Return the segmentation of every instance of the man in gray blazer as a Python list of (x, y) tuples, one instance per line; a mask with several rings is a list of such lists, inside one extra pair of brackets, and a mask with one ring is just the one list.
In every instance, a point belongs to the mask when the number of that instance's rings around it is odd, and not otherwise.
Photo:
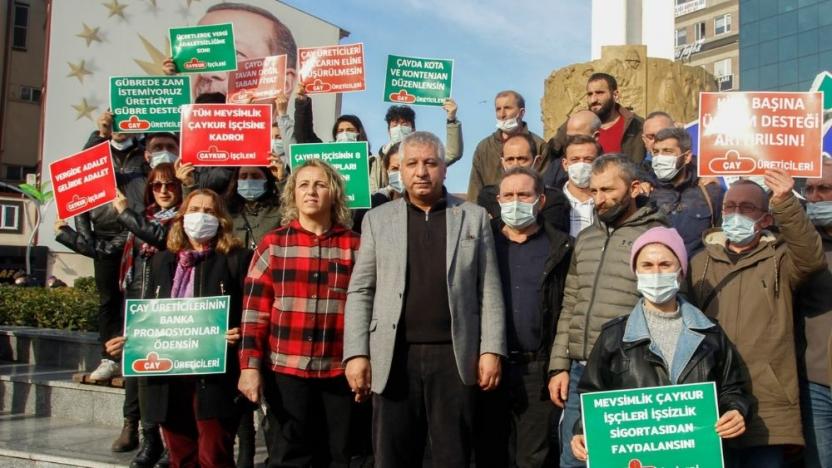
[(373, 394), (373, 442), (376, 467), (421, 467), (426, 438), (430, 436), (433, 465), (445, 467), (468, 467), (472, 444), (475, 396), (478, 388), (488, 391), (496, 387), (500, 378), (500, 357), (506, 354), (503, 301), (498, 267), (487, 213), (482, 207), (449, 196), (443, 185), (446, 172), (442, 142), (429, 132), (414, 132), (401, 142), (401, 173), (406, 189), (405, 197), (371, 210), (363, 219), (361, 245), (349, 286), (346, 307), (344, 357), (347, 381), (359, 401)]

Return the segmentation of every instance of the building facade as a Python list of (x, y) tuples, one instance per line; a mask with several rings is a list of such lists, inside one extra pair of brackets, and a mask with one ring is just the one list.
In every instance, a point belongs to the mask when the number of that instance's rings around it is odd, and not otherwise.
[(720, 91), (736, 90), (740, 88), (740, 23), (739, 0), (675, 0), (675, 60), (694, 66), (700, 66), (712, 73), (717, 80)]
[(822, 71), (832, 69), (832, 0), (741, 0), (740, 5), (740, 62), (743, 90), (802, 91), (808, 91), (816, 75)]

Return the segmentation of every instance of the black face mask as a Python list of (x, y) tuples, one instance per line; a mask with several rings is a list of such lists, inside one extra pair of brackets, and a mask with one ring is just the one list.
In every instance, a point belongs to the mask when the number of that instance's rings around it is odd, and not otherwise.
[(628, 197), (621, 200), (618, 204), (602, 213), (597, 213), (599, 219), (606, 224), (613, 224), (620, 219), (625, 212), (627, 208), (630, 204), (631, 199), (632, 198)]

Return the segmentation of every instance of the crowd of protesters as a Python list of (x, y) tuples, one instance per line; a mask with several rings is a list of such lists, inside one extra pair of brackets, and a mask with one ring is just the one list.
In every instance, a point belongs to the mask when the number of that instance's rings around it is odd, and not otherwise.
[[(446, 191), (446, 168), (463, 156), (462, 132), (456, 102), (446, 100), (447, 139), (416, 129), (416, 113), (408, 106), (392, 105), (384, 118), (389, 138), (370, 159), (372, 210), (348, 210), (345, 181), (330, 164), (313, 159), (290, 171), (284, 156), (291, 144), (322, 141), (314, 132), (311, 99), (297, 86), (292, 117), (286, 92), (276, 99), (270, 167), (208, 168), (182, 164), (177, 133), (129, 134), (113, 132), (111, 113), (103, 113), (86, 147), (109, 141), (119, 193), (115, 201), (74, 218), (74, 228), (60, 219), (56, 224), (57, 241), (93, 259), (100, 304), (101, 363), (90, 378), (103, 381), (120, 374), (124, 299), (229, 296), (228, 365), (225, 373), (207, 376), (126, 378), (123, 430), (111, 447), (115, 452), (139, 449), (132, 466), (253, 467), (256, 426), (263, 429), (270, 466), (314, 467), (337, 466), (420, 467), (427, 457), (435, 467), (581, 467), (587, 459), (579, 395), (585, 392), (706, 382), (716, 383), (720, 416), (713, 429), (723, 439), (726, 467), (832, 467), (832, 401), (829, 352), (832, 323), (832, 272), (827, 261), (832, 249), (832, 160), (823, 161), (823, 178), (809, 180), (799, 194), (788, 172), (769, 169), (762, 183), (743, 179), (727, 187), (721, 180), (698, 177), (690, 136), (666, 112), (653, 112), (644, 119), (621, 105), (615, 77), (597, 72), (586, 80), (586, 109), (573, 113), (548, 142), (531, 132), (524, 120), (526, 102), (518, 91), (501, 91), (494, 97), (496, 130), (475, 146), (466, 202)], [(326, 138), (334, 142), (367, 141), (365, 123), (356, 115), (341, 115)], [(226, 96), (206, 88), (195, 102), (222, 103)]]

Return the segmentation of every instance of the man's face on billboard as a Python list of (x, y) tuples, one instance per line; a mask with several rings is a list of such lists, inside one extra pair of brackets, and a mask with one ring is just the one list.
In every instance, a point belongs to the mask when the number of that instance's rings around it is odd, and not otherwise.
[[(233, 27), (238, 61), (275, 55), (286, 54), (290, 51), (282, 50), (276, 50), (279, 42), (276, 37), (277, 31), (275, 23), (266, 17), (248, 11), (228, 9), (220, 9), (205, 14), (197, 24), (201, 25), (231, 23)], [(197, 96), (201, 94), (217, 92), (225, 94), (227, 90), (227, 73), (222, 71), (217, 73), (194, 74), (192, 79), (193, 83), (193, 95)], [(287, 69), (287, 74), (284, 91), (289, 94), (294, 87), (295, 69)]]

